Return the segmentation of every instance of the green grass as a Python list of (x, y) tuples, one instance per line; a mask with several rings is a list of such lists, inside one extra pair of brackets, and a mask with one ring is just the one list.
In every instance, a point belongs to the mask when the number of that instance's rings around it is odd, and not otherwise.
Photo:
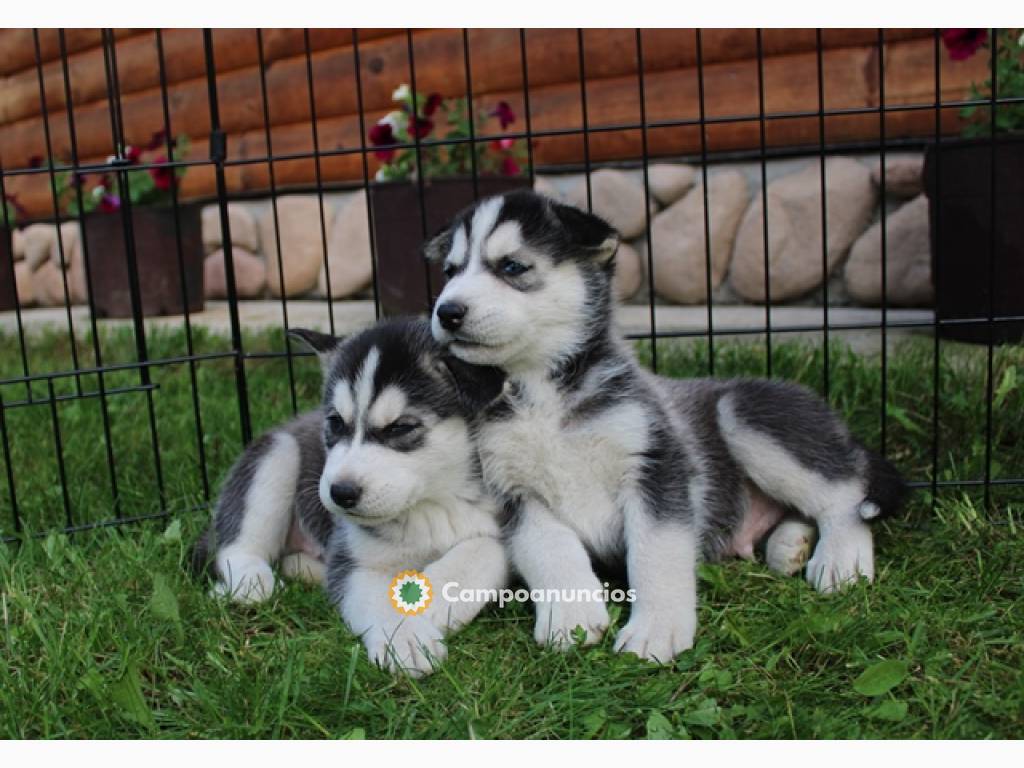
[[(983, 738), (1019, 736), (1024, 718), (1024, 488), (996, 487), (986, 510), (978, 487), (944, 489), (936, 501), (918, 491), (905, 518), (880, 526), (876, 542), (878, 581), (825, 599), (797, 578), (779, 578), (757, 564), (734, 562), (701, 568), (700, 628), (696, 647), (664, 669), (610, 652), (611, 633), (599, 646), (560, 654), (535, 647), (528, 606), (492, 607), (450, 643), (450, 659), (435, 676), (417, 682), (378, 671), (314, 588), (293, 583), (258, 608), (243, 609), (212, 600), (181, 570), (186, 548), (207, 518), (188, 365), (153, 368), (152, 402), (168, 518), (120, 528), (46, 535), (66, 522), (49, 404), (6, 408), (5, 425), (24, 529), (41, 536), (0, 548), (0, 618), (3, 632), (0, 737), (366, 737), (370, 738), (859, 737)], [(943, 480), (983, 477), (985, 457), (985, 350), (943, 344), (938, 475)], [(886, 441), (889, 454), (913, 479), (928, 480), (931, 470), (931, 342), (922, 339), (889, 355)], [(62, 401), (56, 408), (73, 524), (99, 523), (115, 517), (100, 398)], [(107, 397), (121, 515), (149, 516), (161, 510), (146, 393), (130, 393)], [(214, 491), (240, 447), (232, 362), (224, 358), (196, 366), (207, 471)], [(996, 478), (1024, 476), (1024, 350), (1007, 348), (996, 352), (992, 471)], [(880, 362), (833, 347), (829, 367), (832, 401), (869, 445), (880, 444)], [(259, 360), (247, 363), (254, 425), (258, 432), (292, 413), (286, 364)], [(822, 352), (793, 344), (775, 344), (772, 373), (822, 388)], [(762, 347), (718, 343), (715, 348), (715, 375), (759, 374), (765, 370)], [(658, 348), (660, 369), (675, 375), (705, 374), (708, 350), (700, 344), (663, 343)], [(31, 373), (66, 371), (70, 353), (66, 337), (51, 334), (30, 343)], [(305, 357), (295, 361), (298, 407), (316, 402), (319, 384), (316, 363)], [(102, 337), (105, 363), (133, 360), (133, 339), (122, 332)], [(23, 374), (16, 339), (0, 337), (0, 380)], [(166, 333), (149, 336), (151, 357), (184, 354), (183, 335)], [(14, 534), (6, 472), (0, 469), (0, 535)], [(137, 370), (106, 375), (105, 389), (136, 385)], [(25, 384), (4, 384), (0, 396), (8, 406), (26, 398)], [(205, 353), (227, 350), (223, 337), (199, 335), (196, 347)], [(248, 338), (250, 350), (281, 348), (279, 334)], [(74, 378), (54, 379), (57, 395), (74, 392)], [(93, 365), (91, 343), (79, 348), (80, 365)], [(80, 378), (84, 392), (97, 389), (95, 374)], [(44, 381), (33, 384), (33, 398), (48, 394)]]

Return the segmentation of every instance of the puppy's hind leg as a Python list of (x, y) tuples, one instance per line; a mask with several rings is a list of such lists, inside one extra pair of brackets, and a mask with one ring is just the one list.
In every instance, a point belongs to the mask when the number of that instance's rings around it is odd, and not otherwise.
[(219, 546), (215, 560), (216, 571), (220, 580), (214, 591), (242, 603), (260, 602), (268, 598), (274, 590), (275, 579), (271, 566), (282, 554), (291, 521), (300, 457), (299, 449), (294, 437), (284, 432), (277, 432), (260, 439), (251, 445), (230, 473), (219, 498), (214, 524)]

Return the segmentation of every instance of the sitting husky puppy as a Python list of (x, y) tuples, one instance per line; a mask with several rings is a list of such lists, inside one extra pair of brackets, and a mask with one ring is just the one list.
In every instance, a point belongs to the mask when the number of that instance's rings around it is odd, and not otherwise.
[[(500, 588), (505, 585), (507, 566), (499, 536), (496, 503), (484, 492), (468, 425), (473, 412), (500, 394), (503, 376), (495, 369), (474, 369), (455, 360), (444, 361), (425, 321), (404, 320), (383, 323), (345, 341), (304, 329), (292, 332), (317, 352), (324, 372), (323, 406), (265, 434), (247, 448), (226, 479), (211, 524), (192, 554), (196, 568), (211, 567), (219, 582), (215, 590), (243, 603), (269, 598), (276, 581), (270, 565), (278, 562), (284, 574), (323, 583), (349, 628), (362, 637), (371, 659), (380, 665), (422, 674), (447, 653), (441, 641), (446, 631), (469, 622), (485, 603), (446, 601), (440, 592), (447, 581), (482, 590)], [(397, 573), (422, 570), (432, 585), (433, 598), (424, 612), (405, 616), (391, 601), (390, 589)], [(460, 370), (457, 380), (448, 366)]]
[[(866, 521), (897, 508), (905, 487), (893, 467), (860, 444), (820, 398), (798, 385), (766, 380), (676, 380), (650, 375), (612, 331), (612, 276), (619, 235), (602, 219), (527, 191), (483, 200), (459, 214), (450, 226), (425, 246), (426, 257), (443, 263), (448, 280), (433, 311), (432, 332), (453, 355), (470, 364), (500, 366), (507, 373), (506, 394), (481, 418), (477, 436), (485, 480), (504, 500), (506, 541), (512, 564), (533, 591), (585, 590), (596, 596), (602, 590), (591, 560), (623, 563), (635, 595), (629, 620), (617, 636), (614, 648), (664, 663), (692, 645), (696, 626), (696, 563), (701, 556), (712, 561), (734, 553), (752, 558), (754, 546), (790, 512), (801, 516), (778, 527), (767, 545), (769, 563), (780, 570), (799, 571), (815, 523), (821, 538), (807, 566), (807, 580), (821, 591), (830, 591), (859, 575), (873, 577), (872, 535)], [(536, 605), (537, 642), (565, 645), (579, 626), (594, 643), (610, 624), (604, 601), (554, 602)]]

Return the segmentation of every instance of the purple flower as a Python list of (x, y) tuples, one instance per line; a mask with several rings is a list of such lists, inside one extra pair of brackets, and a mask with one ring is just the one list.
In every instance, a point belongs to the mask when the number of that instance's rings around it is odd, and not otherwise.
[(500, 101), (490, 115), (498, 118), (502, 129), (505, 129), (515, 121), (516, 117), (507, 101)]
[(435, 92), (430, 94), (427, 99), (425, 104), (423, 106), (423, 114), (428, 117), (433, 115), (442, 102), (442, 97), (440, 94)]
[[(173, 168), (163, 166), (150, 168), (149, 173), (154, 181), (154, 185), (158, 190), (165, 191), (170, 190), (174, 184), (175, 178), (175, 172)], [(168, 157), (161, 155), (154, 159), (154, 163), (168, 163)]]
[[(370, 129), (369, 136), (370, 140), (375, 147), (384, 147), (397, 143), (393, 132), (392, 125), (386, 122), (378, 122)], [(388, 162), (395, 156), (395, 149), (376, 149), (375, 156), (383, 162)]]
[(941, 36), (952, 60), (965, 60), (969, 58), (988, 41), (988, 33), (986, 29), (968, 28), (952, 28), (942, 30)]
[(121, 204), (120, 198), (117, 195), (106, 193), (101, 198), (99, 205), (99, 210), (104, 213), (111, 213), (120, 210)]
[(503, 174), (507, 176), (515, 176), (520, 174), (521, 168), (512, 156), (507, 156), (503, 159), (501, 169)]

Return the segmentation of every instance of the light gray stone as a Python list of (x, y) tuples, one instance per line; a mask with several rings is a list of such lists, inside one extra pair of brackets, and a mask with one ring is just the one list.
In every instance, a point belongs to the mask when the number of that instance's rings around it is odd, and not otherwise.
[(25, 240), (23, 230), (14, 227), (11, 232), (11, 243), (13, 260), (17, 262), (25, 258)]
[(616, 298), (620, 301), (626, 301), (633, 297), (641, 288), (645, 275), (641, 256), (637, 249), (627, 243), (621, 243), (617, 251), (615, 259), (615, 273), (613, 283)]
[(18, 300), (22, 309), (31, 306), (35, 303), (35, 296), (33, 282), (33, 272), (29, 263), (25, 259), (15, 263), (14, 267), (16, 288)]
[[(328, 264), (330, 275), (330, 295), (332, 300), (350, 297), (370, 285), (372, 278), (372, 255), (366, 195), (363, 191), (351, 196), (351, 200), (345, 203), (334, 219), (328, 239)], [(327, 270), (321, 268), (318, 277), (316, 295), (322, 297), (328, 296)]]
[(44, 307), (65, 306), (65, 300), (63, 278), (63, 273), (54, 261), (46, 260), (39, 268), (33, 271), (31, 280), (34, 297), (37, 304)]
[[(228, 203), (228, 216), (232, 244), (253, 253), (259, 253), (259, 234), (254, 216), (246, 206), (240, 203)], [(202, 237), (205, 250), (208, 254), (220, 248), (224, 242), (221, 229), (220, 205), (208, 205), (202, 209)]]
[(34, 224), (27, 227), (22, 231), (23, 251), (25, 260), (29, 262), (34, 271), (50, 258), (51, 250), (56, 239), (56, 226), (51, 224)]
[(696, 182), (697, 174), (696, 170), (691, 166), (679, 164), (663, 164), (651, 165), (648, 169), (648, 185), (651, 193), (662, 206), (670, 205), (679, 199), (690, 190)]
[(556, 200), (564, 200), (564, 195), (553, 182), (544, 176), (536, 176), (534, 180), (534, 191), (541, 194)]
[[(781, 301), (796, 298), (818, 287), (824, 280), (822, 264), (822, 219), (820, 167), (816, 162), (800, 171), (780, 178), (768, 184), (767, 192), (770, 287), (771, 301)], [(828, 159), (825, 170), (826, 192), (827, 243), (825, 250), (828, 275), (842, 261), (854, 241), (868, 225), (877, 200), (877, 189), (871, 181), (869, 168), (859, 162), (843, 157)], [(757, 194), (743, 217), (737, 235), (729, 280), (737, 294), (748, 301), (763, 302), (765, 298), (765, 278), (762, 195)]]
[[(926, 306), (934, 300), (934, 289), (932, 284), (929, 222), (927, 197), (922, 194), (905, 204), (886, 219), (886, 287), (887, 303), (897, 306)], [(881, 222), (876, 222), (854, 243), (844, 274), (846, 287), (851, 297), (862, 304), (877, 305), (882, 304)]]
[[(654, 287), (657, 294), (671, 301), (688, 304), (705, 302), (707, 298), (707, 249), (705, 233), (704, 198), (703, 184), (694, 187), (682, 198), (656, 216), (652, 224), (651, 237), (653, 245)], [(737, 228), (746, 208), (749, 196), (747, 180), (741, 172), (726, 170), (709, 175), (707, 190), (711, 264), (711, 286), (714, 291), (727, 273)]]
[[(923, 192), (923, 170), (924, 158), (922, 154), (899, 154), (886, 156), (885, 165), (885, 191), (888, 198), (904, 199), (913, 197)], [(873, 181), (877, 187), (882, 188), (881, 169), (881, 161), (877, 159), (873, 164), (871, 173)]]
[[(232, 259), (234, 267), (236, 293), (238, 298), (247, 299), (262, 298), (266, 287), (266, 265), (262, 258), (241, 247), (232, 247)], [(204, 294), (207, 299), (227, 298), (228, 294), (224, 250), (218, 249), (204, 259)]]
[[(627, 240), (638, 236), (646, 229), (645, 196), (643, 187), (627, 173), (613, 169), (602, 169), (591, 173), (591, 196), (593, 212), (608, 221)], [(584, 210), (588, 209), (586, 178), (581, 177), (566, 190), (566, 201)]]
[[(279, 197), (277, 203), (281, 257), (279, 266), (273, 207), (268, 205), (259, 218), (260, 239), (266, 259), (267, 282), (272, 296), (296, 297), (309, 292), (315, 288), (324, 259), (324, 253), (321, 229), (319, 199), (314, 195)], [(325, 208), (326, 223), (329, 228), (331, 212), (329, 208)], [(282, 271), (284, 276), (283, 285), (279, 275)]]

